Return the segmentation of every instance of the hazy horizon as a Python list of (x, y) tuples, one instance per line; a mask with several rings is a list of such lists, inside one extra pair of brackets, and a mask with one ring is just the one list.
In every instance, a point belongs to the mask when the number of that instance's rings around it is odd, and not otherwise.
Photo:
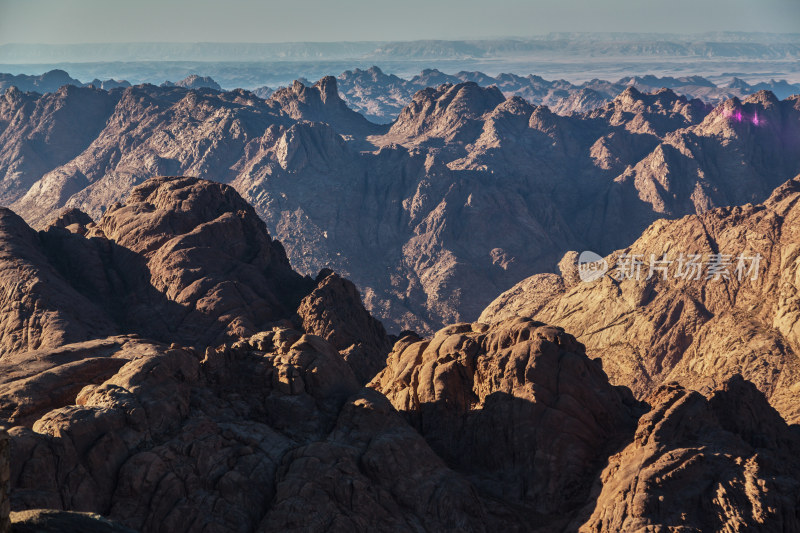
[(109, 44), (114, 45), (278, 45), (305, 44), (323, 45), (334, 44), (370, 44), (428, 42), (475, 42), (517, 40), (521, 41), (542, 40), (551, 40), (582, 37), (582, 40), (615, 41), (622, 41), (624, 37), (648, 37), (655, 40), (667, 40), (674, 37), (684, 41), (690, 38), (705, 38), (711, 42), (725, 41), (724, 37), (735, 36), (743, 37), (748, 36), (753, 38), (748, 41), (757, 41), (757, 36), (769, 36), (793, 42), (800, 42), (800, 31), (788, 32), (713, 30), (714, 31), (684, 32), (592, 31), (569, 31), (549, 32), (524, 35), (502, 35), (456, 38), (373, 39), (312, 40), (256, 41), (190, 40), (183, 41), (157, 40), (133, 41), (85, 41), (64, 43), (46, 42), (25, 42), (21, 41), (7, 42), (0, 41), (0, 46), (77, 46)]
[(385, 72), (410, 77), (427, 67), (449, 72), (478, 70), (492, 75), (507, 72), (580, 82), (596, 78), (616, 80), (625, 75), (644, 74), (676, 76), (701, 74), (719, 83), (737, 76), (754, 82), (778, 78), (800, 83), (800, 3), (795, 0), (766, 0), (756, 5), (748, 0), (678, 0), (668, 3), (622, 0), (575, 0), (549, 1), (495, 0), (489, 9), (483, 0), (446, 1), (414, 0), (403, 2), (348, 0), (336, 3), (302, 0), (293, 3), (234, 0), (228, 3), (176, 0), (164, 4), (150, 0), (135, 3), (93, 0), (0, 0), (0, 71), (15, 74), (41, 74), (57, 67), (82, 80), (118, 78), (134, 83), (176, 81), (192, 73), (212, 77), (224, 87), (282, 86), (300, 77), (312, 79), (358, 67), (380, 66)]
[(675, 0), (668, 3), (622, 0), (575, 0), (547, 1), (495, 0), (489, 8), (483, 0), (440, 1), (408, 0), (402, 3), (386, 1), (346, 0), (337, 3), (306, 0), (291, 2), (253, 2), (238, 0), (226, 2), (177, 0), (167, 3), (149, 0), (132, 3), (96, 0), (0, 0), (0, 44), (195, 43), (199, 42), (224, 43), (368, 42), (375, 41), (460, 40), (503, 38), (525, 38), (554, 32), (693, 33), (732, 31), (795, 33), (800, 27), (800, 3), (795, 0), (767, 0), (757, 3), (746, 0)]

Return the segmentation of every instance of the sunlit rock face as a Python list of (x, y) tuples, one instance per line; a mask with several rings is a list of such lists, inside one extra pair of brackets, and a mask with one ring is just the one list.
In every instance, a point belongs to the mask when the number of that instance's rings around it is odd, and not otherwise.
[[(562, 262), (562, 275), (534, 275), (500, 296), (485, 309), (480, 320), (491, 323), (521, 314), (575, 331), (591, 357), (599, 358), (613, 383), (630, 387), (639, 398), (645, 399), (658, 385), (675, 381), (692, 390), (709, 391), (739, 373), (755, 385), (790, 424), (800, 420), (800, 404), (797, 399), (799, 368), (797, 284), (800, 178), (793, 179), (776, 189), (764, 204), (718, 209), (672, 221), (656, 221), (629, 247), (606, 256), (607, 273), (586, 283), (574, 274), (576, 257)], [(640, 276), (622, 276), (618, 267), (626, 257), (643, 258)], [(680, 275), (680, 256), (701, 258), (696, 274)], [(709, 259), (716, 254), (725, 256), (726, 264), (710, 275)], [(663, 267), (650, 273), (650, 265)]]

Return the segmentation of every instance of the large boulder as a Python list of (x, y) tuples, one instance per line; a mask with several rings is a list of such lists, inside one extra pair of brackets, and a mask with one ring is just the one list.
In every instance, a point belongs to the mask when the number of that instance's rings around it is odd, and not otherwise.
[(317, 279), (318, 285), (310, 294), (303, 299), (298, 309), (303, 329), (309, 333), (323, 337), (341, 352), (361, 383), (367, 383), (386, 365), (386, 357), (391, 348), (391, 343), (382, 324), (371, 315), (363, 306), (359, 292), (353, 283), (329, 271), (322, 271)]

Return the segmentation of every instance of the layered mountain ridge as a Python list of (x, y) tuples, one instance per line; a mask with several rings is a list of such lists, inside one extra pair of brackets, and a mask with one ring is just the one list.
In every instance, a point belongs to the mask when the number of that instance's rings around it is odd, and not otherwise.
[[(343, 71), (337, 78), (340, 95), (349, 107), (376, 123), (390, 123), (412, 101), (415, 93), (429, 87), (434, 87), (447, 83), (455, 85), (466, 82), (473, 82), (485, 87), (497, 86), (506, 97), (519, 96), (536, 105), (546, 105), (559, 114), (589, 111), (606, 104), (630, 86), (644, 92), (653, 92), (662, 88), (669, 88), (688, 98), (696, 98), (714, 105), (733, 97), (743, 98), (761, 90), (769, 90), (781, 99), (800, 93), (800, 84), (775, 79), (751, 83), (734, 76), (724, 85), (719, 85), (701, 76), (626, 76), (614, 82), (595, 78), (582, 83), (574, 83), (563, 79), (547, 80), (537, 75), (522, 76), (514, 73), (502, 73), (492, 77), (479, 71), (461, 71), (454, 74), (448, 74), (436, 69), (423, 69), (419, 74), (406, 78), (384, 73), (378, 66)], [(24, 92), (31, 91), (42, 93), (54, 92), (64, 85), (89, 86), (105, 89), (131, 86), (127, 81), (108, 80), (102, 81), (97, 79), (85, 84), (71, 77), (63, 70), (53, 70), (38, 76), (0, 74), (0, 93), (13, 86)], [(208, 88), (222, 90), (219, 84), (210, 77), (192, 74), (178, 82), (165, 81), (162, 86), (179, 86), (192, 89)], [(242, 85), (261, 98), (268, 99), (276, 90), (266, 86)], [(304, 85), (312, 85), (304, 78), (299, 79)]]
[(496, 86), (506, 97), (519, 96), (536, 105), (546, 105), (556, 113), (566, 115), (577, 112), (587, 112), (606, 104), (630, 86), (642, 92), (653, 92), (663, 88), (668, 88), (690, 99), (696, 98), (713, 105), (734, 97), (744, 98), (761, 90), (769, 90), (783, 99), (800, 93), (800, 85), (772, 79), (768, 82), (748, 83), (734, 76), (726, 85), (718, 85), (700, 76), (626, 76), (614, 82), (596, 78), (580, 83), (571, 82), (563, 79), (549, 80), (533, 74), (525, 76), (512, 73), (503, 73), (493, 76), (477, 71), (461, 71), (454, 74), (447, 74), (436, 69), (425, 69), (418, 75), (405, 79), (392, 74), (386, 74), (379, 67), (374, 66), (367, 69), (347, 70), (338, 76), (342, 96), (350, 106), (375, 122), (390, 122), (411, 102), (418, 91), (448, 83), (454, 85), (467, 82), (473, 82), (484, 87)]
[[(263, 100), (244, 90), (225, 92), (145, 85), (108, 91), (70, 86), (45, 95), (7, 91), (0, 102), (0, 165), (2, 201), (41, 229), (61, 207), (79, 208), (97, 221), (110, 204), (124, 199), (134, 185), (155, 174), (185, 174), (228, 182), (249, 201), (283, 245), (294, 267), (310, 277), (329, 267), (355, 281), (369, 309), (394, 332), (409, 328), (428, 333), (448, 323), (475, 318), (496, 295), (533, 273), (552, 271), (567, 250), (592, 249), (602, 253), (630, 244), (653, 220), (701, 212), (717, 206), (763, 201), (774, 187), (800, 172), (797, 97), (779, 100), (766, 91), (712, 107), (665, 90), (646, 95), (631, 87), (607, 104), (588, 113), (560, 116), (549, 109), (474, 83), (447, 84), (420, 91), (392, 125), (375, 125), (347, 107), (340, 97), (336, 79), (328, 77), (310, 87), (297, 83)], [(78, 132), (70, 130), (76, 113), (85, 117)]]

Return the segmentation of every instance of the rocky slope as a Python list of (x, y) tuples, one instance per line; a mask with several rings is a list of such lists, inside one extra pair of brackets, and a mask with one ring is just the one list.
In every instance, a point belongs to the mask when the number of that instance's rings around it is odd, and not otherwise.
[(9, 532), (10, 520), (10, 443), (9, 436), (4, 430), (0, 429), (0, 532), (5, 533)]
[(353, 284), (328, 271), (315, 282), (292, 271), (280, 242), (272, 240), (254, 210), (229, 186), (194, 178), (158, 177), (147, 181), (132, 190), (126, 204), (114, 204), (96, 224), (86, 214), (67, 210), (45, 231), (35, 232), (10, 210), (0, 210), (0, 237), (4, 245), (0, 260), (0, 281), (4, 288), (2, 332), (0, 339), (0, 358), (123, 333), (194, 346), (209, 346), (250, 336), (267, 328), (293, 320), (299, 329), (327, 337), (364, 382), (377, 373), (390, 347), (384, 327), (367, 313)]
[(633, 441), (621, 451), (610, 458), (597, 483), (598, 497), (586, 510), (590, 517), (580, 516), (569, 527), (582, 532), (646, 531), (653, 530), (718, 531), (793, 531), (800, 528), (800, 517), (797, 512), (798, 480), (796, 476), (798, 447), (797, 426), (789, 427), (766, 403), (754, 386), (735, 376), (705, 397), (674, 384), (662, 386), (651, 398), (652, 410), (640, 419)]
[[(71, 87), (41, 96), (9, 90), (0, 102), (0, 189), (2, 200), (35, 227), (43, 228), (61, 207), (78, 208), (99, 220), (107, 207), (126, 198), (132, 187), (154, 174), (185, 174), (231, 184), (252, 204), (272, 235), (281, 240), (296, 270), (311, 277), (327, 266), (355, 281), (369, 310), (395, 332), (410, 328), (429, 333), (447, 323), (474, 318), (498, 294), (534, 273), (552, 271), (564, 251), (589, 248), (604, 253), (629, 244), (654, 220), (701, 212), (716, 206), (762, 201), (775, 186), (800, 172), (800, 99), (779, 100), (764, 91), (741, 101), (732, 99), (714, 109), (666, 90), (648, 94), (630, 88), (600, 109), (567, 117), (471, 82), (420, 90), (392, 125), (374, 125), (347, 107), (340, 97), (336, 79), (328, 77), (311, 86), (298, 83), (275, 92), (267, 102), (243, 90), (224, 92), (147, 85), (109, 91)], [(75, 116), (83, 117), (77, 130), (71, 125)]]
[(125, 205), (113, 204), (96, 224), (70, 211), (45, 232), (37, 234), (9, 209), (2, 210), (2, 235), (6, 243), (1, 265), (7, 291), (4, 300), (2, 354), (49, 347), (109, 334), (117, 328), (160, 339), (203, 344), (253, 334), (266, 324), (289, 316), (314, 283), (292, 271), (281, 245), (273, 241), (255, 212), (230, 187), (193, 178), (155, 178), (133, 189)]
[[(562, 329), (517, 317), (494, 324), (465, 323), (448, 326), (426, 341), (407, 331), (393, 347), (382, 326), (365, 310), (354, 284), (327, 270), (314, 280), (297, 275), (254, 211), (231, 187), (194, 178), (159, 176), (134, 187), (124, 204), (111, 205), (97, 221), (78, 211), (67, 211), (38, 233), (7, 209), (0, 218), (0, 272), (25, 272), (26, 283), (0, 276), (0, 291), (20, 318), (0, 331), (0, 426), (10, 435), (10, 461), (4, 464), (0, 439), (0, 483), (9, 464), (10, 498), (0, 489), (0, 521), (10, 500), (12, 528), (21, 531), (301, 531), (613, 531), (621, 527), (729, 527), (730, 531), (791, 529), (797, 522), (800, 437), (771, 408), (760, 391), (737, 376), (704, 395), (669, 386), (646, 403), (636, 401), (628, 389), (610, 384), (600, 361), (588, 358), (583, 345)], [(676, 492), (675, 468), (691, 469), (694, 491)], [(652, 482), (635, 483), (637, 471)]]
[[(371, 382), (447, 461), (500, 504), (511, 502), (530, 530), (543, 521), (551, 523), (549, 531), (615, 532), (671, 529), (693, 531), (792, 531), (798, 527), (798, 437), (797, 426), (788, 426), (754, 385), (737, 374), (700, 394), (673, 383), (657, 388), (644, 404), (636, 404), (625, 387), (608, 387), (600, 359), (587, 359), (582, 345), (561, 329), (517, 316), (492, 324), (479, 323), (451, 325), (425, 341), (412, 336), (400, 340), (387, 360), (387, 368)], [(633, 431), (630, 422), (646, 409)], [(596, 460), (606, 464), (598, 474)]]
[(362, 306), (360, 294), (353, 283), (328, 270), (323, 270), (317, 278), (317, 287), (301, 301), (296, 313), (302, 321), (302, 327), (306, 332), (322, 337), (341, 353), (361, 383), (365, 383), (385, 367), (385, 359), (379, 355), (389, 353), (391, 347), (390, 340), (382, 324), (372, 316)]
[[(600, 278), (585, 283), (576, 276), (575, 253), (561, 262), (563, 275), (535, 275), (496, 299), (483, 313), (480, 319), (489, 322), (517, 315), (533, 317), (574, 331), (592, 357), (599, 357), (614, 383), (627, 385), (642, 398), (662, 382), (675, 381), (695, 390), (711, 390), (735, 374), (741, 374), (759, 388), (778, 411), (792, 424), (800, 420), (799, 384), (800, 374), (800, 345), (798, 341), (798, 281), (796, 277), (800, 215), (800, 176), (778, 188), (764, 204), (712, 210), (698, 216), (689, 216), (673, 222), (658, 221), (646, 230), (632, 245), (605, 258), (609, 271)], [(695, 256), (700, 269), (688, 266), (691, 256)], [(642, 266), (631, 267), (634, 255)], [(637, 281), (634, 270), (641, 268), (641, 275)]]

